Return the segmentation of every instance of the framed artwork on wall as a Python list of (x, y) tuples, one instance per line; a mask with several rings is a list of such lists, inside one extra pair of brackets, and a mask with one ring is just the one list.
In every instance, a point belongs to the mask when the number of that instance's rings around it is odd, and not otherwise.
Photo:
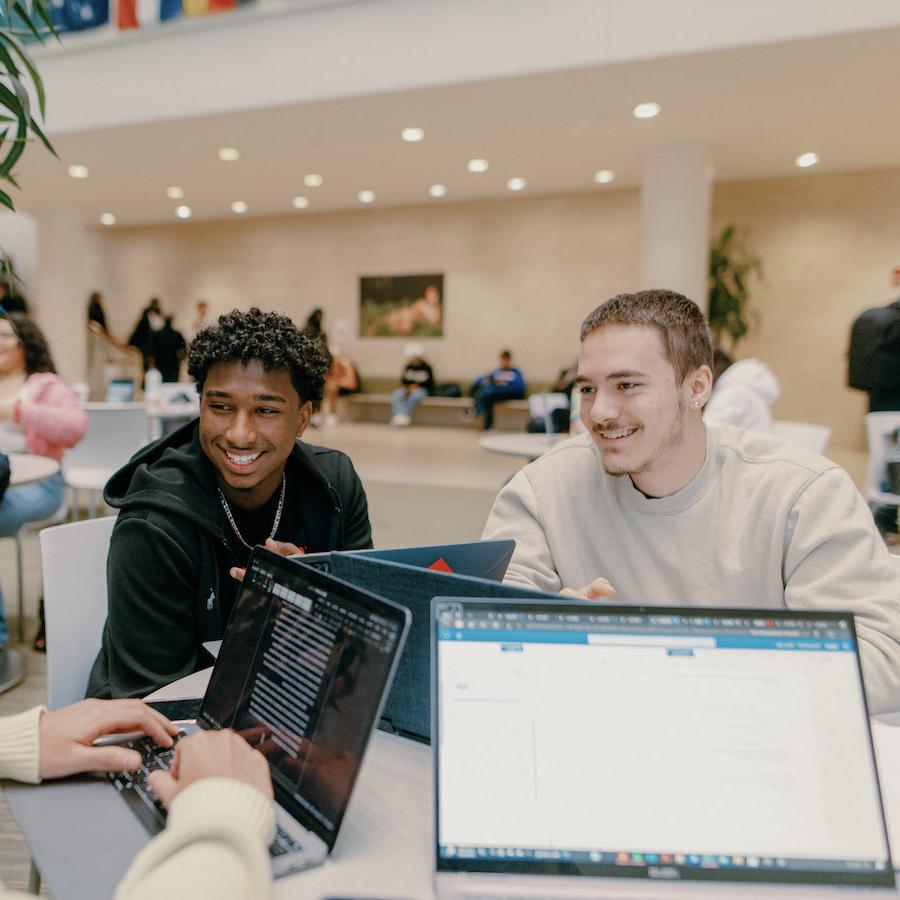
[(444, 274), (427, 274), (423, 275), (378, 276), (360, 276), (360, 337), (394, 337), (398, 336), (443, 337), (444, 303)]

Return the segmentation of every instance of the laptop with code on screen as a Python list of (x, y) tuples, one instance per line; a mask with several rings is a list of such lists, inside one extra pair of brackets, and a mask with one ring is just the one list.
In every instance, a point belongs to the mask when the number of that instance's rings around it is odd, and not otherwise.
[(439, 897), (645, 898), (889, 896), (895, 889), (852, 614), (733, 609), (609, 607), (579, 602), (556, 603), (436, 598), (432, 618), (433, 743), (435, 747), (436, 887)]

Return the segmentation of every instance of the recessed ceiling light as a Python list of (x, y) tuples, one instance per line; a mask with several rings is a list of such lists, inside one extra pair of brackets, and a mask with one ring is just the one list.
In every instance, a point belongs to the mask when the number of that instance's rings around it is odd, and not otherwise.
[(407, 142), (419, 142), (423, 140), (425, 136), (425, 133), (423, 129), (418, 127), (406, 127), (401, 132), (401, 139)]
[(320, 174), (306, 174), (303, 179), (304, 184), (308, 187), (318, 187), (322, 186), (324, 179)]
[(292, 200), (292, 204), (294, 208), (299, 209), (304, 209), (308, 207), (309, 203), (308, 199), (304, 196), (295, 196)]
[(434, 184), (429, 188), (429, 192), (432, 197), (437, 198), (441, 198), (447, 195), (447, 186), (440, 184)]
[(660, 104), (653, 102), (642, 102), (634, 107), (633, 112), (633, 117), (640, 119), (648, 119), (656, 117), (660, 113), (661, 109)]
[(179, 186), (170, 186), (166, 188), (166, 194), (168, 198), (175, 200), (182, 199), (185, 193), (183, 188)]
[(100, 215), (100, 222), (105, 226), (111, 226), (115, 225), (117, 220), (115, 215), (109, 212), (105, 212)]
[(595, 182), (598, 184), (607, 184), (613, 182), (615, 179), (616, 175), (614, 171), (610, 169), (603, 169), (596, 172), (593, 177)]
[(375, 193), (370, 190), (364, 190), (358, 193), (358, 200), (363, 203), (368, 204), (375, 202), (376, 197)]
[(235, 147), (223, 147), (218, 150), (218, 158), (223, 161), (237, 161), (240, 157), (240, 153)]
[(798, 167), (805, 168), (816, 165), (819, 161), (818, 155), (814, 152), (807, 152), (797, 157), (794, 164)]
[(468, 171), (472, 173), (483, 173), (489, 168), (489, 164), (487, 160), (479, 158), (468, 160), (467, 167)]
[(67, 171), (70, 176), (77, 179), (85, 179), (89, 177), (89, 171), (87, 167), (83, 165), (79, 165), (70, 165)]
[(190, 218), (192, 214), (192, 210), (189, 206), (181, 205), (176, 208), (175, 213), (177, 217), (184, 219)]
[(508, 180), (506, 184), (508, 189), (511, 191), (523, 191), (527, 186), (527, 182), (525, 178), (521, 177), (515, 177)]
[(248, 206), (246, 202), (239, 200), (231, 203), (230, 207), (232, 212), (236, 214), (243, 214), (247, 212)]

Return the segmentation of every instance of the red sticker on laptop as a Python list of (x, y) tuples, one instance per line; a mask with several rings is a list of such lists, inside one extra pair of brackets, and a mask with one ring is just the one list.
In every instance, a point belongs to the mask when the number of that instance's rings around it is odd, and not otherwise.
[(427, 567), (430, 570), (439, 571), (449, 573), (453, 573), (452, 569), (442, 556)]

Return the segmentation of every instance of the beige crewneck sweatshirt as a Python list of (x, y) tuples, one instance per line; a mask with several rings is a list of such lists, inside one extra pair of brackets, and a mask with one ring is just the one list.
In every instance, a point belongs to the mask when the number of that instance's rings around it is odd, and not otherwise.
[(900, 710), (900, 578), (862, 497), (842, 469), (828, 460), (778, 438), (728, 426), (708, 426), (706, 461), (698, 474), (676, 494), (654, 500), (641, 494), (627, 476), (615, 478), (604, 473), (599, 452), (588, 433), (568, 440), (518, 472), (497, 496), (484, 531), (484, 539), (516, 539), (517, 545), (505, 581), (554, 593), (564, 588), (580, 589), (599, 576), (607, 577), (617, 592), (611, 603), (629, 604), (850, 610), (855, 614), (870, 713)]

